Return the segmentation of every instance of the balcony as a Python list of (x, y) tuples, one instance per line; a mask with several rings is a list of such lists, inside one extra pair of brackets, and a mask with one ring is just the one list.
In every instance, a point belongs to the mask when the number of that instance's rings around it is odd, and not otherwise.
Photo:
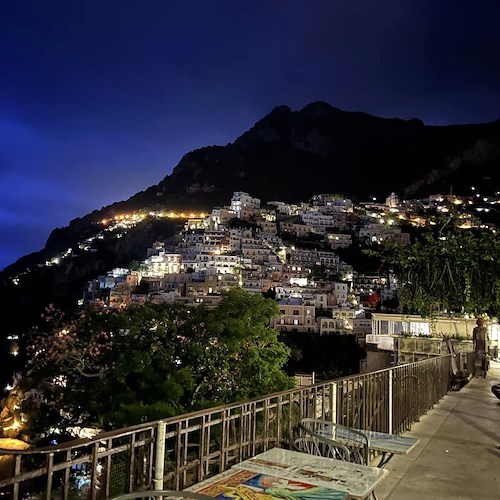
[[(423, 425), (426, 419), (442, 419), (440, 407), (449, 405), (451, 400), (456, 408), (472, 397), (483, 398), (482, 392), (476, 393), (476, 386), (485, 393), (492, 380), (475, 379), (461, 392), (448, 394), (452, 385), (451, 356), (445, 355), (413, 363), (282, 392), (251, 400), (201, 411), (101, 434), (93, 439), (74, 441), (42, 449), (16, 451), (2, 450), (10, 472), (0, 480), (0, 493), (16, 500), (30, 494), (32, 498), (82, 498), (101, 499), (136, 490), (169, 488), (181, 490), (229, 468), (234, 464), (274, 447), (289, 447), (298, 434), (298, 422), (305, 417), (332, 419), (346, 426), (397, 434), (405, 432), (423, 415), (428, 414), (418, 425)], [(412, 463), (406, 466), (395, 461), (397, 467), (386, 482), (392, 484), (392, 479), (400, 478), (393, 487), (399, 486), (405, 473), (411, 474)], [(450, 428), (446, 439), (458, 445), (468, 439), (468, 435), (459, 435)], [(491, 418), (491, 412), (477, 419), (478, 432), (482, 432), (486, 420)], [(438, 433), (437, 438), (421, 439), (425, 446), (441, 441)], [(423, 447), (417, 460), (425, 460), (427, 447)], [(475, 418), (464, 411), (462, 423), (467, 425), (467, 419)], [(432, 408), (445, 396), (437, 409)], [(465, 467), (471, 465), (465, 462), (458, 469)], [(476, 458), (468, 456), (469, 463)], [(413, 453), (408, 460), (416, 459)], [(447, 441), (448, 449), (454, 450)], [(477, 404), (472, 399), (468, 404)]]

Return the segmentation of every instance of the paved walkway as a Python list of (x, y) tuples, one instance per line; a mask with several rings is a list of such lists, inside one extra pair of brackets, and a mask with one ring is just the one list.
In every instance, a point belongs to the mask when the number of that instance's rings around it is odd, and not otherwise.
[(486, 379), (476, 378), (458, 392), (452, 392), (447, 395), (406, 434), (420, 438), (420, 444), (406, 457), (394, 457), (387, 467), (390, 473), (377, 489), (376, 493), (379, 499), (404, 500), (451, 499), (500, 500), (500, 447), (500, 406), (500, 402), (491, 392), (491, 385), (500, 382), (500, 362), (491, 362), (490, 371)]

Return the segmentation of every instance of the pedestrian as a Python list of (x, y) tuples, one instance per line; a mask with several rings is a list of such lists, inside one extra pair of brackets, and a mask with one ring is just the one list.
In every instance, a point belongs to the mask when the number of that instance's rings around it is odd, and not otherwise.
[(483, 376), (485, 379), (487, 374), (488, 368), (488, 335), (487, 328), (484, 326), (485, 322), (484, 318), (478, 318), (476, 322), (477, 326), (473, 330), (473, 341), (474, 349), (476, 356), (476, 368), (478, 365), (478, 361), (480, 364), (480, 368)]

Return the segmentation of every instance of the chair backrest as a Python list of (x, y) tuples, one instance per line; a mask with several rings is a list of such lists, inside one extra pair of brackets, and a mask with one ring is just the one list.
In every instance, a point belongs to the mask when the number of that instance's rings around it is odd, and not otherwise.
[(360, 430), (354, 429), (328, 421), (310, 418), (303, 418), (299, 425), (305, 436), (323, 439), (332, 442), (333, 446), (337, 446), (341, 445), (349, 450), (349, 461), (369, 466), (370, 452), (369, 448), (370, 444), (368, 436)]
[(333, 441), (319, 437), (302, 437), (296, 439), (293, 444), (294, 449), (297, 451), (323, 457), (332, 458), (339, 460), (350, 461), (350, 452), (348, 448), (339, 443), (334, 443)]
[(122, 500), (155, 499), (160, 498), (164, 499), (175, 498), (187, 498), (192, 499), (205, 500), (213, 498), (208, 496), (197, 493), (184, 491), (168, 490), (150, 490), (146, 491), (140, 491), (124, 494), (115, 497), (111, 500)]

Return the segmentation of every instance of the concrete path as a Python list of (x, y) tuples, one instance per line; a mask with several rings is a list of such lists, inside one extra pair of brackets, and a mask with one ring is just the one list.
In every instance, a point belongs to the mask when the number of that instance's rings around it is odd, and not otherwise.
[(406, 500), (449, 499), (500, 500), (500, 402), (491, 392), (491, 385), (500, 382), (500, 362), (491, 362), (490, 371), (486, 379), (476, 378), (458, 392), (452, 392), (445, 396), (431, 411), (412, 426), (412, 430), (404, 434), (420, 438), (420, 444), (407, 456), (393, 458), (386, 468), (391, 472), (376, 490), (379, 499)]

